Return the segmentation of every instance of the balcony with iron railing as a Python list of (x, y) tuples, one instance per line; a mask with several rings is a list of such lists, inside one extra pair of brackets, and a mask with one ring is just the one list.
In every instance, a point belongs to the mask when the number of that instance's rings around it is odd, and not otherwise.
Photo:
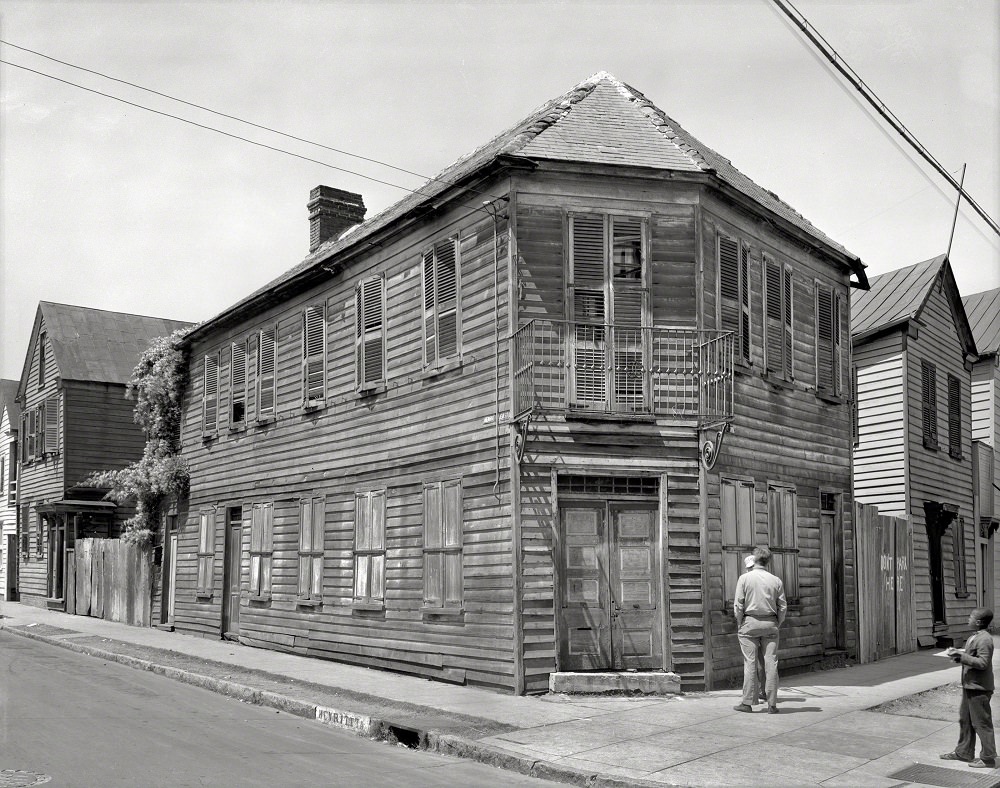
[(513, 419), (521, 418), (524, 414), (551, 411), (596, 416), (641, 416), (694, 420), (700, 426), (728, 422), (733, 415), (733, 333), (664, 327), (643, 328), (542, 319), (534, 319), (519, 328), (510, 339), (510, 356), (513, 379)]

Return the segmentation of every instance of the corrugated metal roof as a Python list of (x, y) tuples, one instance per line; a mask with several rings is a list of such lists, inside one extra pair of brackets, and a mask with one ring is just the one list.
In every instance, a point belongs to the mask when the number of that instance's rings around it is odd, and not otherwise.
[(189, 327), (191, 323), (169, 319), (113, 312), (85, 307), (43, 302), (38, 303), (51, 346), (59, 376), (67, 380), (126, 384), (141, 355), (155, 338), (168, 335), (177, 329)]
[(983, 355), (1000, 353), (1000, 288), (965, 296), (963, 300), (969, 321), (976, 343), (978, 352)]
[(19, 383), (15, 380), (4, 379), (0, 379), (0, 409), (6, 407), (10, 424), (13, 429), (17, 429), (20, 417), (20, 410), (16, 402), (16, 397)]
[(869, 334), (912, 319), (922, 308), (930, 289), (947, 258), (941, 255), (932, 259), (869, 278), (869, 291), (851, 290), (851, 321), (853, 338)]
[(208, 331), (219, 321), (298, 279), (333, 257), (361, 245), (372, 234), (392, 224), (504, 156), (643, 167), (716, 175), (719, 179), (833, 251), (852, 259), (859, 281), (864, 281), (863, 263), (823, 233), (776, 196), (738, 171), (731, 162), (697, 140), (646, 98), (643, 94), (605, 72), (598, 73), (541, 107), (470, 154), (452, 164), (417, 190), (340, 238), (328, 241), (291, 269), (200, 326), (192, 336)]

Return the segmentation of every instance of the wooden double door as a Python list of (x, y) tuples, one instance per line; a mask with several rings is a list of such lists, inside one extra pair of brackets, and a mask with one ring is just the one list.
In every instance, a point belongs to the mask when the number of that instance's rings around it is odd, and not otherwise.
[(654, 503), (599, 501), (566, 502), (560, 509), (560, 552), (561, 600), (559, 649), (561, 670), (657, 670), (662, 668), (662, 620), (659, 553), (660, 549), (658, 507)]

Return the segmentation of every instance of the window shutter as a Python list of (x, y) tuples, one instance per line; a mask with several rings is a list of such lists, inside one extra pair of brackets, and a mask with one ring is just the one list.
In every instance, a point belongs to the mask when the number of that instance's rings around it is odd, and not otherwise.
[(371, 498), (372, 512), (371, 516), (372, 528), (372, 540), (373, 548), (383, 552), (372, 557), (371, 595), (374, 599), (383, 600), (385, 595), (385, 552), (386, 503), (385, 490), (371, 492)]
[(276, 377), (275, 373), (276, 355), (276, 327), (272, 326), (260, 331), (258, 342), (257, 384), (258, 388), (257, 397), (257, 416), (258, 420), (274, 414), (276, 403)]
[(244, 422), (246, 414), (247, 349), (246, 341), (232, 342), (231, 351), (231, 359), (230, 386), (231, 390), (230, 409), (230, 425), (236, 425)]
[(47, 398), (44, 404), (44, 453), (58, 453), (60, 444), (59, 437), (59, 400), (58, 395)]
[(606, 267), (605, 263), (606, 241), (604, 216), (584, 214), (570, 217), (570, 258), (571, 296), (569, 300), (574, 326), (574, 379), (574, 401), (579, 404), (603, 404), (606, 398), (607, 382), (605, 331), (606, 316), (605, 287)]
[(766, 324), (765, 341), (765, 356), (767, 372), (781, 373), (784, 369), (783, 358), (783, 304), (781, 296), (782, 274), (781, 267), (775, 262), (765, 259), (764, 263), (765, 279), (765, 320)]
[(312, 598), (317, 599), (322, 597), (323, 575), (323, 557), (325, 537), (325, 497), (319, 497), (312, 500), (311, 530), (312, 540), (311, 548), (314, 553), (312, 562), (311, 591)]
[(787, 267), (781, 270), (783, 275), (782, 284), (782, 314), (784, 347), (783, 348), (783, 373), (786, 380), (792, 380), (794, 376), (793, 359), (793, 285), (791, 270)]
[(439, 482), (424, 486), (424, 599), (426, 604), (432, 606), (441, 606), (443, 602), (443, 586), (442, 555), (439, 549), (443, 545), (441, 506), (441, 488)]
[(718, 257), (720, 284), (720, 330), (734, 332), (738, 335), (740, 331), (741, 316), (740, 309), (741, 288), (740, 283), (741, 260), (739, 254), (739, 245), (735, 239), (720, 235), (718, 239)]
[(271, 593), (273, 546), (273, 503), (267, 503), (260, 506), (261, 511), (262, 547), (262, 594), (267, 595)]
[(817, 378), (816, 382), (817, 390), (833, 392), (834, 368), (833, 354), (834, 350), (834, 307), (832, 290), (826, 287), (817, 285), (816, 294), (816, 328)]
[(259, 596), (262, 590), (262, 572), (261, 553), (263, 542), (263, 522), (262, 513), (258, 505), (253, 505), (251, 516), (250, 555), (250, 587), (252, 595)]
[(462, 526), (463, 522), (462, 501), (462, 485), (460, 480), (453, 480), (442, 483), (443, 501), (443, 546), (451, 549), (443, 555), (443, 600), (445, 605), (461, 605), (463, 596), (462, 557)]
[(217, 431), (218, 419), (218, 397), (219, 393), (218, 384), (219, 360), (217, 353), (204, 356), (203, 406), (203, 432), (210, 433)]
[(424, 357), (426, 365), (434, 365), (437, 360), (437, 339), (435, 315), (436, 296), (433, 249), (429, 249), (422, 255), (423, 273), (423, 302), (424, 306), (423, 321), (424, 343)]
[(22, 464), (27, 463), (29, 458), (28, 449), (28, 422), (27, 413), (22, 413), (20, 420), (19, 438), (20, 448), (20, 460)]
[(383, 281), (381, 277), (374, 277), (360, 283), (356, 292), (356, 337), (357, 383), (360, 389), (385, 379), (384, 335), (384, 298)]
[(921, 393), (923, 445), (928, 448), (934, 449), (938, 448), (937, 429), (936, 375), (936, 366), (929, 361), (921, 360), (922, 372), (922, 382)]
[(325, 396), (325, 345), (326, 333), (325, 304), (306, 306), (303, 318), (303, 400), (306, 404), (323, 400)]
[(948, 411), (949, 433), (949, 453), (952, 458), (961, 459), (963, 455), (962, 446), (961, 385), (959, 378), (948, 375)]
[(750, 342), (751, 338), (750, 285), (750, 250), (748, 245), (741, 245), (740, 283), (740, 303), (741, 315), (739, 332), (740, 342), (739, 346), (744, 361), (749, 364), (751, 360)]
[(859, 410), (858, 391), (858, 375), (856, 367), (851, 370), (851, 410), (853, 446), (857, 447), (860, 442)]
[(436, 307), (438, 324), (437, 329), (438, 345), (437, 360), (454, 356), (458, 353), (459, 347), (458, 275), (458, 238), (450, 238), (435, 245), (434, 251), (435, 255), (436, 291), (437, 300)]
[(835, 395), (841, 395), (843, 390), (843, 356), (842, 337), (843, 303), (842, 295), (838, 292), (834, 294), (833, 306), (833, 390)]
[(309, 499), (300, 501), (299, 521), (300, 525), (299, 536), (298, 595), (302, 597), (308, 597), (310, 589), (311, 569), (312, 558), (309, 554), (312, 548), (313, 540), (312, 504)]
[(612, 266), (613, 273), (611, 285), (613, 291), (612, 312), (612, 321), (616, 326), (629, 327), (639, 327), (643, 325), (644, 268), (643, 251), (643, 220), (632, 217), (615, 216), (610, 218), (612, 233)]

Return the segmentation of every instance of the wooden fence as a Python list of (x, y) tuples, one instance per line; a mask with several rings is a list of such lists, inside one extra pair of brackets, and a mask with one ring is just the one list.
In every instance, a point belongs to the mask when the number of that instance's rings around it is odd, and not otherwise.
[(879, 514), (876, 506), (855, 503), (855, 550), (858, 599), (858, 661), (864, 663), (915, 650), (916, 644), (912, 576), (912, 530), (908, 520)]
[(139, 626), (151, 626), (152, 569), (150, 551), (115, 539), (87, 539), (76, 539), (75, 548), (67, 552), (66, 612)]

